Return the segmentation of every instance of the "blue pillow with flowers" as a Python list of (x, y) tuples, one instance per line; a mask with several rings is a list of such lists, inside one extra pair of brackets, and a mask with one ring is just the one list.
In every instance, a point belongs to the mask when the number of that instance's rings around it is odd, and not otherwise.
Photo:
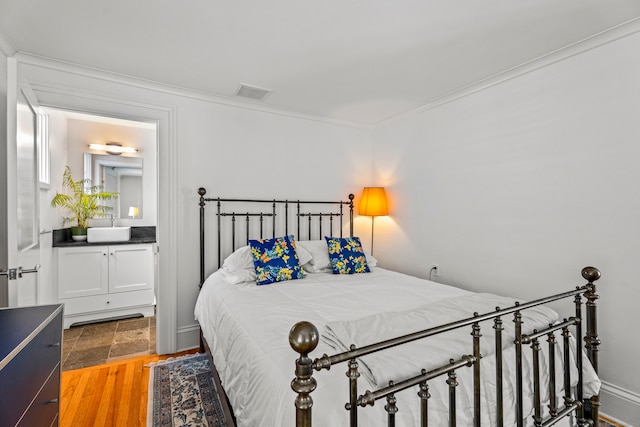
[(334, 237), (325, 237), (328, 247), (329, 257), (334, 274), (343, 274), (366, 273), (370, 271), (366, 261), (366, 257), (359, 238), (357, 237), (338, 238)]
[(268, 284), (275, 282), (304, 278), (305, 274), (300, 264), (296, 250), (295, 241), (293, 236), (285, 236), (276, 238), (269, 239), (249, 240), (251, 253), (257, 278), (256, 279), (258, 285)]

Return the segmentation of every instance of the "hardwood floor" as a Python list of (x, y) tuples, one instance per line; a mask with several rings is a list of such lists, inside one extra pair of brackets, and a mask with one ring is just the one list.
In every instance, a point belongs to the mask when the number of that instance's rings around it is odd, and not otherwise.
[(60, 411), (60, 427), (78, 427), (103, 426), (107, 427), (146, 426), (146, 421), (148, 394), (149, 368), (144, 365), (171, 357), (175, 357), (197, 352), (193, 350), (171, 355), (159, 356), (155, 354), (74, 370), (62, 372)]
[[(148, 394), (149, 368), (144, 365), (171, 357), (177, 357), (198, 352), (194, 349), (176, 354), (160, 356), (156, 354), (132, 358), (126, 360), (61, 372), (60, 427), (137, 427), (146, 426)], [(620, 426), (602, 416), (602, 420), (610, 423), (600, 422), (600, 426)]]

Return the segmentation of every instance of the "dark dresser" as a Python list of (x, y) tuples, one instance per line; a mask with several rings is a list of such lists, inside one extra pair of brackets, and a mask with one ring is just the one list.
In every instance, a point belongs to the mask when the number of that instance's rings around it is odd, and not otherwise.
[(60, 372), (62, 333), (62, 304), (50, 305), (18, 308), (0, 309), (0, 414), (2, 426), (46, 427), (59, 425)]

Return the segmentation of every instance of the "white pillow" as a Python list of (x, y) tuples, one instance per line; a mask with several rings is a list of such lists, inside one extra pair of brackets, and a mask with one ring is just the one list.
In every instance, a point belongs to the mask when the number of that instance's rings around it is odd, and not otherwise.
[(306, 273), (313, 273), (311, 274), (318, 273), (332, 273), (332, 268), (330, 267), (318, 268), (317, 270), (310, 262), (304, 265), (303, 264), (303, 268)]
[(236, 284), (246, 282), (256, 281), (256, 274), (254, 268), (248, 269), (241, 269), (231, 270), (226, 267), (220, 269), (221, 275), (225, 281), (231, 284)]
[(324, 269), (331, 268), (328, 251), (328, 247), (326, 241), (324, 240), (319, 240), (299, 241), (295, 243), (309, 252), (312, 257), (309, 262), (312, 266), (314, 272), (320, 272)]
[(226, 268), (231, 271), (240, 269), (244, 269), (249, 268), (253, 269), (254, 265), (249, 245), (240, 248), (236, 250), (225, 259), (223, 263), (223, 268)]
[(367, 264), (370, 269), (377, 266), (377, 259), (372, 255), (365, 250), (365, 253)]
[[(247, 245), (237, 249), (224, 260), (222, 268), (220, 270), (222, 275), (227, 282), (231, 284), (236, 284), (256, 280), (256, 275), (253, 260), (251, 253), (250, 246)], [(299, 247), (296, 241), (296, 251), (301, 266), (307, 263), (311, 260), (312, 256), (306, 249)]]

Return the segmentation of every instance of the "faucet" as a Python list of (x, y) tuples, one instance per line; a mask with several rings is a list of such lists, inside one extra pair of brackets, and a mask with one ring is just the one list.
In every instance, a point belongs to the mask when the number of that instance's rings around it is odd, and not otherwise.
[(115, 215), (112, 213), (110, 216), (111, 224), (112, 229), (115, 225), (116, 219), (117, 219)]

